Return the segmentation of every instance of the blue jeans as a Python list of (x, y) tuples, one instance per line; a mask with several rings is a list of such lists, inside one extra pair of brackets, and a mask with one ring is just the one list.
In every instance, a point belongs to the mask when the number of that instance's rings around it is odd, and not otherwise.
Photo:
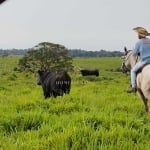
[(131, 70), (131, 85), (132, 87), (136, 87), (136, 74), (138, 70), (142, 68), (145, 64), (150, 63), (150, 59), (146, 60), (143, 61), (141, 60), (135, 64), (135, 65)]

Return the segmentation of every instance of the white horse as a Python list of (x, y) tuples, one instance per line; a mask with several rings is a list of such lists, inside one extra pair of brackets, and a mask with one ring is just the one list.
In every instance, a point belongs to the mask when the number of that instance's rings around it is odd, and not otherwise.
[[(139, 96), (140, 96), (144, 103), (145, 109), (146, 112), (150, 113), (148, 106), (148, 100), (150, 100), (150, 64), (147, 64), (147, 65), (143, 67), (139, 73), (137, 73), (136, 81), (137, 85), (137, 92)], [(125, 47), (125, 54), (121, 68), (122, 71), (125, 72), (130, 71), (135, 64), (139, 61), (139, 56), (133, 56), (132, 54), (132, 50), (127, 50)]]

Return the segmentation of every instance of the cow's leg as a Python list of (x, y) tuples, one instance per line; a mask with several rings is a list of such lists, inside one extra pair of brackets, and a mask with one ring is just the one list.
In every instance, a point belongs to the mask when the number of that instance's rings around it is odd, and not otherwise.
[(43, 90), (43, 94), (46, 100), (47, 97), (47, 95), (46, 88), (44, 86), (42, 86)]
[(50, 94), (46, 92), (44, 92), (44, 96), (46, 100), (48, 97), (50, 97)]
[(62, 89), (57, 89), (57, 91), (53, 91), (53, 96), (55, 97), (59, 96), (63, 96), (63, 92)]
[(149, 112), (148, 101), (148, 99), (146, 99), (142, 91), (140, 90), (142, 89), (138, 89), (139, 96), (140, 96), (143, 101), (146, 113), (147, 112)]
[(43, 93), (46, 100), (49, 96), (50, 98), (50, 92), (43, 88)]
[(59, 91), (57, 92), (59, 96), (63, 96), (63, 90), (61, 88), (57, 90)]
[(54, 98), (56, 94), (58, 96), (63, 96), (63, 91), (61, 87), (62, 86), (56, 86), (56, 84), (53, 88), (53, 94)]
[(55, 98), (58, 96), (56, 92), (53, 92), (54, 99)]
[(51, 97), (52, 96), (52, 92), (50, 87), (48, 85), (45, 90), (44, 96), (45, 94), (45, 99)]
[(47, 95), (44, 91), (44, 95), (45, 99), (49, 97)]

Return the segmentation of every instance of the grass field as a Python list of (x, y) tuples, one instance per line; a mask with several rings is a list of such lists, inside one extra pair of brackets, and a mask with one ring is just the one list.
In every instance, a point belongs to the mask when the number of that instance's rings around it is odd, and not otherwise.
[(129, 76), (117, 71), (121, 64), (121, 59), (116, 57), (117, 58), (76, 58), (72, 61), (74, 65), (81, 68), (95, 69), (96, 68), (100, 70), (100, 77), (82, 77), (78, 71), (69, 73), (72, 79), (72, 85), (70, 94), (62, 97), (52, 98), (45, 100), (43, 95), (42, 88), (36, 84), (37, 79), (35, 74), (25, 73), (21, 73), (13, 71), (14, 68), (17, 64), (19, 57), (1, 57), (0, 60), (0, 150), (150, 150), (150, 116), (147, 115), (144, 110), (143, 104), (139, 97), (133, 94), (127, 94), (125, 91), (129, 84)]

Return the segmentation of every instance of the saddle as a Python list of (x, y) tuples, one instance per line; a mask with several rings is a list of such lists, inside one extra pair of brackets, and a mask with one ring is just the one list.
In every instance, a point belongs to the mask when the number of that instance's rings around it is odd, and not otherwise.
[(136, 75), (137, 75), (142, 72), (143, 68), (146, 66), (150, 64), (150, 63), (148, 63), (144, 65), (137, 71)]

